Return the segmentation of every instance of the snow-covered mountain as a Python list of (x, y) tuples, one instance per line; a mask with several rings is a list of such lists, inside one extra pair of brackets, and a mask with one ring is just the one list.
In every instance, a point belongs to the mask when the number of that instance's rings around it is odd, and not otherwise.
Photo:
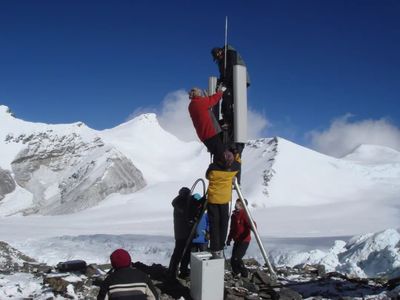
[(62, 214), (74, 212), (96, 205), (112, 193), (130, 193), (145, 187), (145, 182), (141, 173), (127, 157), (110, 144), (104, 143), (97, 133), (81, 123), (66, 125), (50, 125), (25, 122), (14, 118), (3, 105), (0, 109), (0, 138), (1, 142), (0, 177), (0, 196), (6, 199), (2, 200), (3, 214), (9, 214), (20, 212), (27, 214), (37, 213), (46, 214)]
[[(84, 259), (91, 262), (106, 263), (112, 250), (122, 247), (131, 252), (137, 260), (167, 264), (173, 247), (173, 229), (171, 201), (182, 186), (191, 186), (197, 178), (203, 178), (211, 157), (200, 142), (183, 142), (160, 127), (155, 114), (145, 114), (111, 129), (98, 132), (81, 123), (53, 125), (23, 121), (13, 116), (7, 107), (0, 105), (0, 238), (36, 260), (53, 264), (67, 259)], [(363, 277), (380, 275), (399, 276), (399, 260), (398, 248), (400, 236), (397, 231), (389, 228), (399, 228), (400, 153), (390, 148), (373, 145), (361, 145), (341, 159), (330, 157), (277, 137), (249, 141), (243, 153), (242, 192), (249, 202), (252, 214), (265, 244), (276, 264), (295, 265), (301, 263), (322, 263), (329, 269)], [(246, 254), (263, 261), (254, 241)], [(356, 234), (361, 235), (346, 242), (348, 237)], [(10, 282), (20, 282), (20, 279), (10, 278)], [(202, 193), (201, 185), (194, 191)]]
[[(81, 123), (54, 125), (26, 122), (13, 117), (6, 106), (0, 106), (0, 145), (1, 149), (0, 164), (0, 192), (3, 198), (0, 203), (0, 215), (9, 215), (18, 212), (48, 214), (62, 214), (75, 212), (91, 207), (104, 211), (106, 224), (109, 206), (118, 207), (124, 203), (125, 207), (115, 211), (109, 222), (114, 218), (126, 220), (126, 201), (140, 201), (142, 209), (140, 219), (145, 220), (147, 212), (150, 219), (157, 215), (170, 220), (171, 212), (170, 201), (181, 186), (190, 186), (198, 177), (203, 177), (209, 162), (209, 156), (201, 142), (183, 142), (161, 128), (155, 114), (145, 114), (111, 129), (100, 131), (93, 130)], [(265, 234), (297, 236), (318, 235), (337, 235), (356, 234), (399, 226), (397, 211), (400, 189), (400, 153), (392, 149), (380, 146), (362, 145), (342, 159), (330, 157), (293, 143), (282, 138), (266, 138), (248, 142), (243, 154), (242, 190), (252, 207), (252, 211), (260, 223), (265, 223)], [(158, 234), (164, 234), (170, 229), (168, 225), (162, 229), (151, 227)], [(282, 225), (278, 221), (290, 219)], [(360, 215), (357, 221), (354, 214)]]
[[(375, 199), (385, 199), (389, 197), (397, 197), (399, 191), (400, 167), (400, 153), (392, 149), (380, 146), (362, 145), (344, 159), (333, 158), (303, 147), (281, 138), (263, 139), (249, 143), (246, 149), (244, 178), (251, 177), (255, 173), (258, 178), (263, 178), (262, 184), (263, 186), (262, 193), (266, 195), (266, 200), (260, 195), (259, 180), (253, 181), (245, 187), (246, 194), (259, 201), (253, 201), (253, 206), (310, 206)], [(365, 164), (367, 155), (370, 155), (369, 164)]]

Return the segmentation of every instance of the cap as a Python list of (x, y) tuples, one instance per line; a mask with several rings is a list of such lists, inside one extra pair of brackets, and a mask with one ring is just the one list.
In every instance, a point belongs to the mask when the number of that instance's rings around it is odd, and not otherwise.
[(131, 265), (131, 259), (130, 255), (126, 250), (122, 249), (117, 249), (111, 254), (110, 258), (111, 264), (114, 269), (117, 269), (127, 267)]
[(193, 198), (198, 201), (202, 198), (200, 194), (196, 193), (194, 195), (193, 193)]
[(218, 47), (214, 47), (211, 51), (211, 54), (214, 60), (214, 61), (218, 59), (218, 53), (221, 51), (223, 51), (223, 49)]

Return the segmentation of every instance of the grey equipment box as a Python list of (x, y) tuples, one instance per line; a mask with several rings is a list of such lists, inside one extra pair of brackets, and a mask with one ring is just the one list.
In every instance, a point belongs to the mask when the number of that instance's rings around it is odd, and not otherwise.
[(213, 256), (208, 252), (195, 252), (191, 254), (191, 264), (190, 262), (191, 269), (190, 275), (191, 285), (191, 295), (194, 300), (222, 300), (224, 297), (224, 265), (225, 261), (223, 258), (217, 259), (209, 259)]

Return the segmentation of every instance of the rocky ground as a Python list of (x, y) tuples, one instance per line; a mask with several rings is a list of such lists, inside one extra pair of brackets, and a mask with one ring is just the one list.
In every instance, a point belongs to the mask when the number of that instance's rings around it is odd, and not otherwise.
[[(271, 278), (266, 269), (253, 260), (247, 260), (246, 264), (250, 271), (248, 278), (234, 277), (230, 271), (228, 261), (226, 265), (227, 269), (225, 273), (225, 299), (233, 300), (246, 299), (250, 300), (255, 299), (400, 299), (400, 278), (389, 280), (383, 278), (375, 279), (368, 279), (350, 278), (336, 272), (325, 273), (325, 268), (321, 265), (312, 266), (308, 265), (302, 265), (291, 268), (277, 268), (277, 278)], [(28, 296), (24, 295), (23, 299), (96, 299), (100, 284), (111, 265), (97, 265), (84, 263), (84, 267), (71, 271), (63, 271), (62, 265), (50, 266), (36, 262), (5, 243), (0, 242), (0, 290), (6, 289), (5, 283), (7, 278), (14, 274), (28, 274), (39, 283), (38, 288), (34, 289)], [(166, 267), (159, 264), (154, 264), (150, 266), (137, 262), (133, 265), (148, 274), (153, 281), (163, 300), (176, 299), (190, 299), (190, 278), (171, 280), (166, 277)], [(22, 287), (20, 283), (15, 282), (15, 289), (11, 288), (8, 281), (7, 290), (3, 293), (12, 300), (14, 291), (21, 292)]]

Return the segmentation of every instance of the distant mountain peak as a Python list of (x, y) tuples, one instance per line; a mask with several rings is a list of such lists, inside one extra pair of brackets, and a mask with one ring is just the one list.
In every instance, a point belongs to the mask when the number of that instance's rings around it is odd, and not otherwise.
[(343, 159), (367, 163), (383, 163), (400, 162), (400, 152), (392, 148), (385, 146), (369, 144), (359, 144), (355, 149), (345, 156), (344, 155)]
[(135, 138), (136, 140), (141, 139), (144, 141), (149, 140), (149, 139), (159, 141), (159, 143), (169, 143), (173, 142), (178, 141), (178, 138), (172, 134), (166, 131), (160, 124), (155, 113), (147, 113), (138, 116), (132, 119), (113, 128), (102, 131), (102, 136), (117, 136), (120, 140), (125, 138), (129, 140)]
[(140, 115), (134, 118), (133, 120), (140, 121), (157, 122), (158, 124), (158, 120), (157, 117), (155, 113), (147, 113)]
[(121, 124), (120, 124), (113, 128), (109, 129), (105, 129), (105, 131), (107, 131), (111, 130), (111, 131), (124, 129), (124, 130), (128, 128), (133, 128), (151, 125), (157, 127), (161, 126), (160, 125), (158, 121), (157, 117), (155, 113), (146, 113), (135, 117)]

